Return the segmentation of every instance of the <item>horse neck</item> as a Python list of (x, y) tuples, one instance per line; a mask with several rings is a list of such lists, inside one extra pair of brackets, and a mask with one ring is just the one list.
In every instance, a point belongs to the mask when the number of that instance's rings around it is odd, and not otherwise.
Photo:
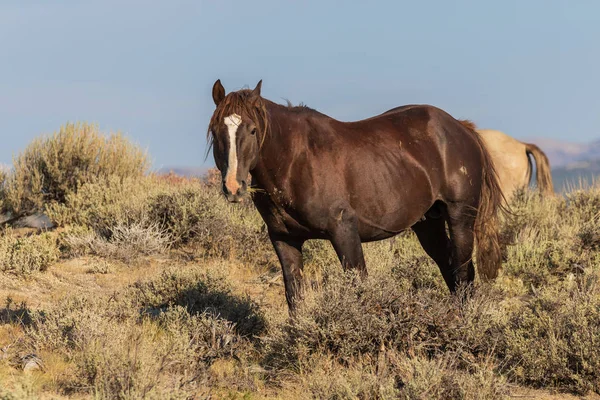
[(289, 164), (299, 152), (305, 152), (300, 144), (304, 142), (305, 137), (308, 133), (298, 129), (302, 124), (302, 119), (308, 117), (297, 111), (291, 111), (287, 107), (265, 100), (267, 108), (269, 121), (269, 131), (265, 137), (259, 152), (259, 158), (256, 166), (251, 172), (252, 176), (256, 179), (257, 186), (262, 189), (271, 190), (276, 187), (281, 186), (282, 174), (286, 171)]

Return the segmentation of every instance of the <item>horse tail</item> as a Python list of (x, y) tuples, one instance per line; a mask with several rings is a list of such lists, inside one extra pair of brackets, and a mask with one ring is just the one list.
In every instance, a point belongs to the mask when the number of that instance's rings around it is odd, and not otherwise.
[(509, 214), (507, 203), (500, 186), (498, 176), (491, 157), (481, 138), (477, 133), (475, 124), (467, 120), (459, 120), (460, 123), (471, 131), (481, 150), (482, 158), (482, 183), (480, 191), (480, 198), (474, 228), (476, 251), (476, 262), (478, 271), (481, 278), (486, 281), (495, 279), (501, 267), (502, 257), (499, 234), (500, 226), (500, 214)]
[(536, 175), (537, 185), (541, 193), (545, 195), (551, 195), (554, 193), (554, 189), (551, 174), (550, 164), (546, 155), (539, 147), (534, 144), (524, 143), (526, 147), (526, 151), (527, 155), (531, 155), (535, 161), (537, 171)]

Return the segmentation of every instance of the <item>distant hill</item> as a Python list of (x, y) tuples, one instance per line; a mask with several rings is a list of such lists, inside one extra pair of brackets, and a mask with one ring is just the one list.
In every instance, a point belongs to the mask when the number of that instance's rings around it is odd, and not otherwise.
[(595, 182), (600, 182), (600, 157), (594, 160), (574, 162), (565, 166), (562, 166), (552, 169), (552, 177), (556, 192), (563, 192), (573, 188), (590, 185)]
[(182, 166), (181, 166), (173, 166), (169, 167), (163, 167), (157, 170), (157, 174), (168, 174), (172, 172), (177, 175), (187, 177), (196, 177), (205, 175), (209, 168), (209, 167)]
[(569, 188), (578, 187), (582, 184), (587, 185), (600, 180), (600, 140), (593, 141), (588, 143), (573, 143), (552, 139), (540, 138), (525, 140), (525, 141), (537, 144), (546, 154), (549, 158), (552, 170), (553, 180), (556, 191), (562, 192)]
[(580, 162), (586, 162), (592, 160), (600, 159), (600, 140), (593, 141), (588, 143), (573, 143), (552, 139), (539, 138), (535, 139), (527, 140), (538, 145), (547, 155), (549, 157), (552, 167), (565, 167)]

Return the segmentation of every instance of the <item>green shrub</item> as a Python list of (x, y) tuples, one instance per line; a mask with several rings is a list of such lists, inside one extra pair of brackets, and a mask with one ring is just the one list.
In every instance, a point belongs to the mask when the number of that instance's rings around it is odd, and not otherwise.
[(460, 368), (461, 362), (455, 354), (449, 353), (438, 356), (431, 359), (423, 357), (406, 357), (392, 354), (387, 358), (391, 358), (392, 370), (396, 375), (397, 384), (400, 388), (399, 398), (408, 399), (463, 399), (482, 400), (503, 399), (507, 398), (508, 386), (504, 378), (494, 373), (495, 365), (484, 362), (469, 371)]
[(332, 357), (324, 354), (314, 358), (314, 365), (302, 375), (302, 379), (300, 385), (302, 392), (298, 393), (298, 398), (327, 399), (395, 399), (401, 398), (397, 380), (394, 373), (382, 374), (377, 371), (377, 364), (365, 360), (355, 361), (348, 365), (341, 365)]
[(123, 178), (144, 176), (149, 167), (149, 162), (144, 152), (120, 134), (113, 134), (107, 137), (100, 133), (97, 126), (83, 123), (79, 124), (67, 124), (51, 136), (35, 139), (14, 161), (14, 170), (7, 179), (5, 186), (5, 196), (8, 209), (16, 214), (27, 214), (43, 210), (45, 203), (64, 203), (69, 194), (77, 192), (81, 185), (112, 176)]
[[(149, 176), (139, 179), (120, 179), (115, 176), (82, 185), (76, 193), (70, 193), (63, 204), (55, 203), (47, 206), (47, 213), (52, 221), (61, 226), (80, 226), (94, 232), (88, 235), (95, 235), (110, 241), (117, 229), (137, 227), (139, 232), (142, 228), (153, 231), (160, 231), (172, 247), (190, 245), (203, 256), (218, 257), (237, 257), (260, 264), (265, 264), (274, 260), (275, 256), (270, 243), (262, 220), (255, 209), (240, 209), (227, 203), (219, 192), (197, 180), (188, 180), (175, 184), (155, 176)], [(78, 239), (74, 236), (71, 241), (72, 246)]]
[(82, 184), (77, 192), (68, 193), (63, 203), (53, 203), (48, 205), (46, 212), (50, 219), (59, 226), (83, 226), (95, 230), (104, 236), (108, 237), (113, 226), (135, 222), (139, 222), (143, 218), (145, 201), (153, 185), (149, 178), (143, 178), (139, 179), (129, 178), (122, 179), (116, 176), (111, 176)]
[[(211, 234), (211, 230), (215, 232), (228, 216), (229, 212), (225, 203), (221, 201), (216, 191), (208, 189), (199, 184), (188, 185), (175, 187), (157, 194), (148, 199), (149, 209), (149, 216), (152, 221), (159, 222), (170, 235), (175, 244), (185, 244), (194, 239), (199, 239)], [(215, 220), (220, 220), (215, 224), (210, 223)]]
[(37, 271), (44, 271), (53, 263), (59, 258), (59, 252), (56, 235), (52, 233), (44, 233), (40, 235), (24, 236), (16, 236), (9, 230), (0, 236), (0, 271), (8, 271), (20, 274), (30, 274)]
[[(435, 265), (425, 257), (413, 235), (399, 237), (390, 249), (395, 255), (393, 262), (382, 269), (380, 263), (372, 266), (368, 280), (362, 282), (352, 273), (339, 273), (340, 268), (328, 270), (322, 285), (316, 290), (308, 287), (304, 302), (293, 321), (277, 321), (264, 338), (266, 366), (278, 371), (302, 371), (310, 378), (302, 381), (320, 398), (363, 397), (385, 398), (390, 389), (389, 375), (400, 383), (392, 387), (400, 398), (419, 398), (423, 396), (434, 398), (501, 398), (505, 390), (504, 379), (524, 385), (565, 390), (576, 393), (600, 392), (600, 335), (600, 255), (592, 250), (582, 250), (583, 238), (577, 239), (584, 220), (581, 214), (590, 208), (567, 205), (565, 211), (573, 214), (570, 219), (557, 221), (554, 216), (540, 213), (538, 220), (524, 216), (520, 227), (515, 230), (516, 243), (511, 247), (505, 271), (492, 286), (478, 285), (467, 303), (462, 304), (448, 294)], [(391, 375), (372, 374), (383, 351), (394, 353), (396, 358), (387, 361)], [(321, 363), (326, 355), (336, 367), (323, 372)], [(379, 246), (370, 243), (364, 247), (367, 256)], [(545, 206), (551, 209), (562, 204), (558, 201)]]
[(236, 257), (256, 263), (266, 263), (273, 259), (274, 254), (261, 218), (256, 210), (240, 208), (228, 204), (221, 194), (216, 190), (196, 181), (192, 181), (188, 184), (176, 186), (155, 194), (149, 198), (149, 220), (156, 223), (170, 235), (174, 246), (191, 243), (205, 255), (215, 257)]

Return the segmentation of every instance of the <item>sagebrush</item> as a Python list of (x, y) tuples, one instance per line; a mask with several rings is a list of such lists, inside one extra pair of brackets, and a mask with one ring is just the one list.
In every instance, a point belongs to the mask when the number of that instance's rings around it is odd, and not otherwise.
[(63, 203), (68, 195), (77, 191), (80, 186), (86, 183), (113, 176), (121, 178), (140, 177), (147, 173), (150, 165), (147, 154), (119, 133), (108, 135), (102, 134), (97, 126), (85, 123), (68, 124), (63, 126), (52, 135), (35, 139), (13, 161), (13, 169), (4, 182), (4, 209), (18, 215), (27, 214), (43, 211), (45, 205), (49, 203)]
[[(9, 228), (0, 235), (1, 278), (10, 282), (8, 294), (20, 286), (42, 282), (43, 292), (52, 292), (50, 276), (64, 268), (55, 261), (70, 262), (67, 274), (56, 273), (60, 284), (81, 265), (87, 281), (78, 276), (68, 292), (47, 297), (31, 306), (10, 300), (0, 312), (0, 378), (21, 383), (13, 392), (103, 398), (288, 398), (370, 399), (377, 398), (502, 399), (520, 386), (551, 389), (581, 395), (600, 391), (600, 188), (576, 190), (564, 197), (542, 198), (535, 192), (521, 192), (512, 203), (514, 217), (503, 222), (504, 260), (501, 275), (492, 283), (477, 282), (474, 288), (462, 288), (469, 300), (465, 302), (449, 294), (435, 263), (424, 253), (416, 237), (409, 231), (391, 239), (363, 245), (370, 276), (365, 280), (342, 269), (329, 242), (309, 241), (304, 245), (306, 291), (304, 300), (293, 320), (287, 314), (280, 269), (261, 218), (249, 202), (242, 208), (226, 203), (214, 182), (143, 174), (139, 177), (110, 175), (80, 183), (60, 201), (44, 202), (44, 209), (59, 227), (57, 232), (18, 232)], [(22, 360), (33, 353), (45, 362), (36, 384), (28, 384)]]

